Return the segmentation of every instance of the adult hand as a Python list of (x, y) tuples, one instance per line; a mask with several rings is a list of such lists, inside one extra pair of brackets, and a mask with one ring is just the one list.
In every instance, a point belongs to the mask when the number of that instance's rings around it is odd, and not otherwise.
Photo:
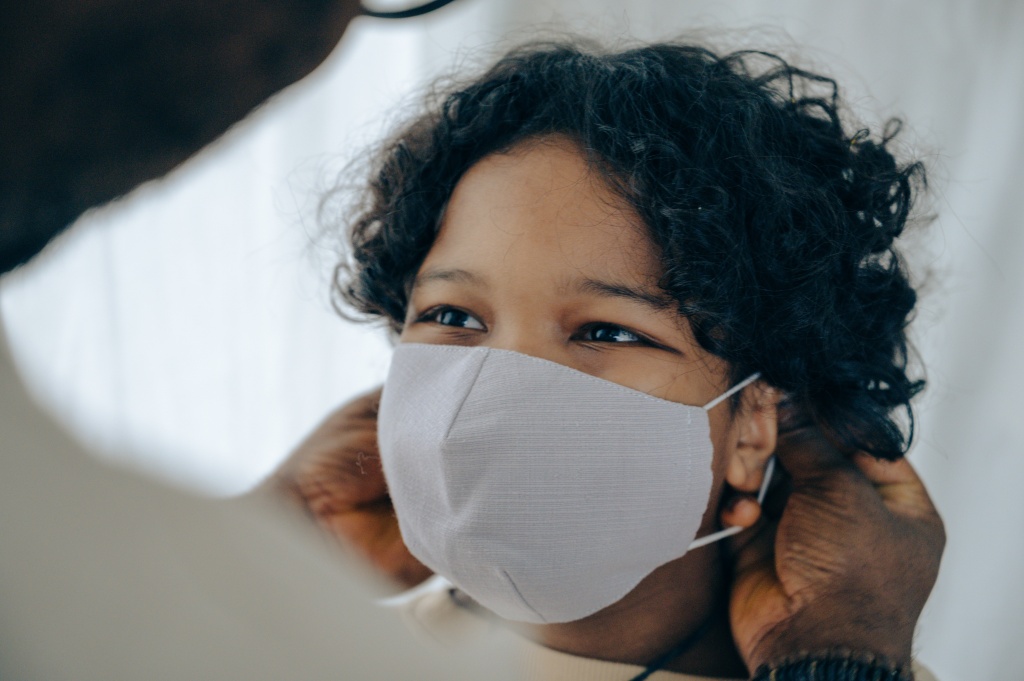
[(432, 572), (410, 554), (402, 541), (395, 512), (388, 494), (379, 456), (376, 429), (381, 390), (378, 388), (354, 399), (334, 412), (301, 444), (270, 482), (271, 487), (284, 492), (302, 507), (328, 535), (367, 559), (378, 572), (405, 587), (411, 587), (431, 576)]
[(843, 455), (815, 428), (804, 428), (781, 436), (776, 454), (792, 485), (778, 522), (763, 522), (759, 531), (736, 551), (730, 613), (736, 646), (751, 672), (803, 656), (840, 653), (885, 660), (891, 665), (909, 669), (912, 639), (917, 620), (936, 579), (945, 540), (944, 526), (922, 483), (907, 460), (886, 462), (861, 453)]

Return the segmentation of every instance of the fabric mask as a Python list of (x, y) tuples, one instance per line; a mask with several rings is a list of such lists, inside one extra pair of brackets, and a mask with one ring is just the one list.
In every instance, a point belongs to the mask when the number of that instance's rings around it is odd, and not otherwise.
[(656, 568), (682, 556), (690, 549), (738, 531), (736, 527), (693, 542), (708, 503), (712, 482), (712, 445), (707, 411), (757, 378), (755, 374), (704, 407), (689, 406), (657, 398), (553, 362), (510, 351), (442, 345), (403, 344), (396, 348), (377, 417), (379, 445), (384, 472), (406, 546), (416, 558), (488, 609), (507, 619), (538, 623), (579, 620), (619, 600)]

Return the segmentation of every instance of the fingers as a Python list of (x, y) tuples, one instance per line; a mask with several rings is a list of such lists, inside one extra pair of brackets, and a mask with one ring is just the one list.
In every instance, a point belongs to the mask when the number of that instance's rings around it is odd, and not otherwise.
[(336, 410), (301, 443), (277, 475), (286, 489), (296, 496), (315, 514), (337, 514), (387, 498), (387, 489), (377, 445), (376, 428), (376, 416), (381, 390), (377, 388), (357, 397)]
[(761, 506), (752, 495), (738, 494), (725, 505), (721, 512), (720, 517), (723, 527), (741, 527), (748, 528), (755, 524), (761, 516)]
[(874, 485), (903, 484), (922, 484), (914, 469), (906, 459), (900, 459), (893, 461), (879, 459), (859, 451), (852, 458), (855, 464)]
[(850, 468), (849, 460), (841, 451), (834, 447), (817, 427), (805, 427), (784, 434), (780, 434), (775, 454), (779, 462), (791, 477), (795, 486), (810, 479), (815, 478), (830, 470)]
[(432, 571), (413, 557), (403, 542), (393, 508), (388, 504), (380, 504), (357, 513), (343, 514), (327, 518), (317, 518), (318, 522), (328, 535), (336, 539), (342, 548), (353, 551), (373, 566), (378, 573), (407, 588), (420, 583), (432, 575)]
[[(870, 483), (889, 510), (898, 515), (910, 517), (920, 517), (937, 516), (935, 508), (922, 482), (907, 459), (892, 461), (878, 459), (862, 452), (857, 452), (848, 457), (831, 444), (818, 427), (804, 427), (780, 436), (776, 454), (779, 461), (789, 474), (795, 488), (839, 470), (859, 471), (866, 483)], [(847, 483), (855, 478), (846, 477)]]
[(378, 413), (382, 392), (382, 385), (362, 393), (345, 404), (327, 419), (330, 420), (335, 418), (362, 419), (372, 419), (375, 421)]
[(882, 460), (863, 453), (858, 452), (852, 458), (854, 464), (874, 486), (888, 509), (894, 514), (905, 517), (922, 518), (941, 523), (936, 509), (922, 481), (908, 460), (904, 458), (893, 461)]
[(769, 522), (762, 513), (761, 506), (753, 495), (737, 493), (724, 506), (719, 516), (724, 527), (742, 527), (748, 529), (726, 540), (733, 567), (737, 573), (750, 569), (754, 566), (773, 561), (773, 549), (774, 523)]
[(361, 451), (340, 451), (331, 459), (313, 462), (298, 468), (292, 476), (292, 483), (298, 490), (312, 512), (326, 515), (345, 512), (365, 506), (375, 504), (387, 498), (387, 487), (378, 456), (368, 455)]
[(730, 541), (733, 568), (736, 576), (755, 570), (770, 570), (774, 575), (774, 549), (776, 530), (776, 524), (762, 519), (748, 531), (742, 533)]
[(432, 573), (410, 554), (402, 540), (396, 515), (389, 496), (377, 445), (376, 425), (381, 389), (376, 388), (353, 399), (330, 414), (298, 447), (276, 476), (278, 489), (288, 494), (326, 534), (345, 548), (367, 559), (378, 572), (407, 587), (423, 582)]

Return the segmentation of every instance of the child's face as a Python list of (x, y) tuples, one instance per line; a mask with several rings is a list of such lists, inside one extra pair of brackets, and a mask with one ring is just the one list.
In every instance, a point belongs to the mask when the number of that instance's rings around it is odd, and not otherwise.
[(572, 144), (560, 137), (519, 145), (509, 154), (491, 155), (474, 165), (458, 183), (447, 207), (438, 236), (416, 277), (401, 341), (408, 342), (484, 346), (511, 350), (540, 357), (662, 398), (691, 405), (703, 405), (728, 388), (725, 363), (696, 345), (687, 321), (678, 314), (675, 303), (656, 286), (663, 270), (654, 247), (634, 211), (607, 188)]
[[(657, 252), (632, 208), (608, 188), (569, 139), (554, 137), (520, 144), (508, 153), (490, 155), (471, 167), (454, 188), (436, 240), (419, 271), (412, 290), (401, 341), (501, 348), (543, 358), (658, 397), (689, 405), (703, 405), (729, 388), (726, 363), (699, 347), (676, 304), (656, 286), (662, 271)], [(745, 417), (732, 418), (724, 405), (709, 412), (716, 453), (714, 469), (717, 490), (744, 430)]]

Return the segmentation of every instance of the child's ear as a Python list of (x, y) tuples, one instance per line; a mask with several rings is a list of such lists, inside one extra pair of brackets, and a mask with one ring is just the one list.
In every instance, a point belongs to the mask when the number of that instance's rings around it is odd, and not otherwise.
[(761, 381), (757, 381), (744, 390), (741, 404), (736, 416), (736, 442), (732, 457), (727, 466), (725, 480), (731, 487), (744, 492), (757, 493), (762, 483), (768, 458), (772, 455), (776, 447), (778, 428), (777, 420), (779, 403), (781, 395), (778, 391)]

